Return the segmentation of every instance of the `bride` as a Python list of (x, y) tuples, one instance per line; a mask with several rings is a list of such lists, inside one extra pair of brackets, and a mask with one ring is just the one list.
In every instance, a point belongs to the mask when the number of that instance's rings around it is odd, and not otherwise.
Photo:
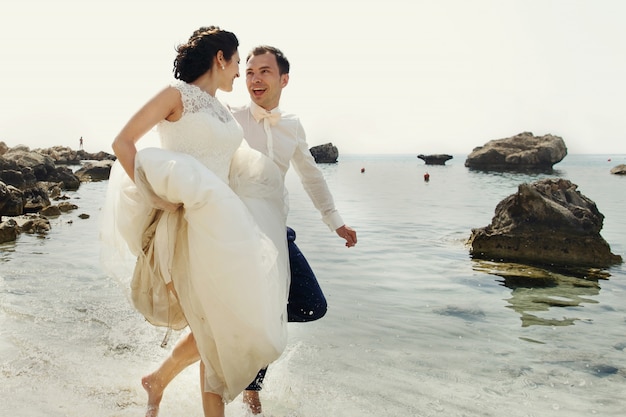
[[(215, 96), (217, 90), (232, 91), (234, 79), (239, 77), (238, 40), (233, 33), (211, 26), (197, 29), (186, 43), (178, 46), (174, 66), (175, 84), (167, 87), (146, 103), (129, 121), (114, 140), (112, 147), (118, 159), (111, 172), (101, 231), (104, 243), (130, 252), (137, 260), (131, 284), (133, 305), (153, 324), (177, 329), (189, 325), (191, 333), (201, 355), (202, 397), (205, 416), (224, 416), (224, 404), (233, 400), (254, 378), (259, 370), (278, 358), (286, 346), (286, 310), (289, 279), (282, 177), (276, 165), (260, 153), (246, 147), (242, 130), (229, 111)], [(156, 125), (162, 147), (137, 150), (136, 142)], [(148, 416), (156, 416), (162, 391), (148, 384)]]

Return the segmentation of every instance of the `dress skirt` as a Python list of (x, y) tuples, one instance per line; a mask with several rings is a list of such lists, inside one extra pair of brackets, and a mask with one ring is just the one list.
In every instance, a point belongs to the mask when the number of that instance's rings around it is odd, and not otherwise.
[[(110, 256), (114, 252), (123, 257), (137, 257), (134, 273), (108, 267), (117, 276), (123, 275), (127, 286), (137, 275), (137, 269), (149, 270), (156, 287), (162, 288), (171, 280), (177, 296), (161, 291), (146, 291), (152, 309), (171, 310), (167, 305), (177, 301), (184, 317), (177, 327), (187, 323), (193, 333), (205, 368), (205, 391), (217, 393), (228, 403), (247, 387), (259, 370), (278, 358), (286, 347), (287, 299), (289, 284), (289, 269), (285, 230), (284, 186), (280, 171), (273, 162), (259, 152), (243, 146), (233, 156), (228, 184), (190, 155), (157, 148), (149, 148), (138, 151), (135, 161), (135, 184), (131, 181), (117, 162), (113, 165), (101, 225), (101, 239)], [(151, 227), (151, 262), (146, 262), (146, 231)], [(143, 314), (141, 302), (133, 299), (135, 305)], [(170, 325), (167, 321), (156, 325)]]

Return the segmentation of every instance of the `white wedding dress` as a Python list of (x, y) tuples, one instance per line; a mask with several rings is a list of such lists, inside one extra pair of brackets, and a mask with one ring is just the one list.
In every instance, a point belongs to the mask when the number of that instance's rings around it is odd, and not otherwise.
[[(254, 378), (259, 370), (278, 358), (286, 346), (286, 311), (289, 277), (285, 228), (286, 216), (283, 197), (284, 185), (279, 169), (271, 160), (246, 145), (239, 125), (219, 100), (193, 85), (180, 82), (174, 85), (181, 92), (184, 108), (183, 116), (176, 122), (162, 121), (158, 126), (162, 148), (139, 149), (135, 161), (135, 185), (126, 175), (118, 162), (113, 166), (101, 224), (102, 247), (115, 248), (118, 255), (143, 256), (142, 235), (153, 217), (154, 207), (164, 207), (163, 202), (183, 205), (176, 211), (162, 211), (154, 237), (155, 269), (164, 280), (173, 281), (184, 316), (194, 335), (206, 369), (204, 390), (220, 394), (227, 403), (238, 395)], [(127, 284), (132, 273), (118, 261), (117, 267), (108, 265), (112, 273), (125, 275)], [(167, 307), (168, 300), (154, 293), (155, 304)]]

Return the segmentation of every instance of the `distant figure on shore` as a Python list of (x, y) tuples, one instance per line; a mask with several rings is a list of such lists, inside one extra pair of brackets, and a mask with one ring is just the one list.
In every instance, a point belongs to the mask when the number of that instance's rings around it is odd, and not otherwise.
[(83, 137), (81, 136), (79, 140), (79, 150), (83, 150)]

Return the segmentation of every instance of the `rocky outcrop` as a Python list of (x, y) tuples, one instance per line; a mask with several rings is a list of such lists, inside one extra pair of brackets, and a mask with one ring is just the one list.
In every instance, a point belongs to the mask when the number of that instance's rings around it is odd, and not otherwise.
[(612, 168), (610, 171), (611, 174), (620, 175), (626, 175), (626, 164), (621, 164)]
[(68, 190), (77, 190), (80, 184), (79, 180), (68, 167), (63, 166), (57, 167), (52, 157), (46, 154), (36, 151), (32, 151), (27, 147), (23, 145), (19, 145), (8, 150), (0, 157), (0, 181), (18, 188), (23, 189), (35, 186), (40, 181), (61, 183), (62, 188)]
[[(24, 144), (9, 148), (4, 142), (0, 142), (0, 216), (18, 216), (30, 213), (38, 213), (51, 206), (50, 198), (61, 198), (61, 190), (75, 191), (79, 188), (81, 181), (78, 176), (74, 174), (67, 164), (81, 163), (83, 157), (101, 157), (105, 162), (100, 163), (111, 166), (113, 160), (107, 157), (107, 153), (87, 154), (82, 151), (73, 151), (69, 148), (56, 146), (52, 148), (32, 150)], [(103, 166), (96, 170), (98, 179), (102, 178), (109, 173)]]
[(78, 153), (79, 151), (72, 150), (71, 148), (63, 146), (55, 146), (50, 148), (34, 149), (33, 151), (50, 157), (56, 165), (79, 165), (81, 160)]
[(551, 135), (535, 136), (529, 132), (524, 132), (512, 137), (489, 141), (483, 146), (474, 148), (465, 161), (465, 167), (484, 170), (551, 170), (553, 165), (561, 161), (567, 154), (567, 148), (561, 137)]
[(117, 158), (113, 155), (102, 151), (95, 153), (90, 153), (83, 150), (74, 150), (69, 147), (63, 146), (55, 146), (50, 148), (34, 149), (33, 151), (50, 157), (56, 165), (80, 165), (82, 161), (102, 161), (109, 160), (113, 161)]
[(310, 148), (310, 151), (316, 162), (317, 163), (336, 163), (338, 159), (338, 148), (331, 143), (321, 145), (315, 146)]
[[(79, 188), (81, 181), (96, 181), (108, 179), (115, 156), (105, 152), (89, 153), (82, 150), (75, 151), (68, 147), (56, 146), (51, 148), (30, 150), (25, 144), (10, 148), (5, 143), (0, 141), (0, 243), (16, 240), (21, 232), (43, 234), (50, 230), (50, 223), (46, 217), (55, 217), (79, 207), (69, 202), (62, 202), (57, 205), (52, 204), (51, 199), (57, 200), (68, 199), (67, 195), (61, 195), (63, 190), (75, 191)], [(77, 171), (77, 176), (67, 165), (80, 165), (84, 162), (84, 166)], [(89, 218), (88, 214), (81, 214), (78, 218)], [(1, 216), (12, 217), (6, 221)]]
[(427, 165), (445, 165), (445, 162), (453, 158), (453, 156), (452, 155), (444, 154), (433, 154), (429, 155), (419, 154), (416, 158), (422, 159), (425, 163)]
[(475, 258), (545, 265), (597, 267), (602, 268), (623, 262), (621, 256), (611, 253), (609, 245), (600, 235), (603, 224), (604, 217), (598, 210), (595, 203), (577, 191), (577, 186), (567, 180), (558, 178), (540, 180), (530, 184), (521, 184), (518, 188), (518, 192), (502, 200), (497, 206), (491, 224), (485, 227), (473, 230), (468, 241), (471, 255)]

